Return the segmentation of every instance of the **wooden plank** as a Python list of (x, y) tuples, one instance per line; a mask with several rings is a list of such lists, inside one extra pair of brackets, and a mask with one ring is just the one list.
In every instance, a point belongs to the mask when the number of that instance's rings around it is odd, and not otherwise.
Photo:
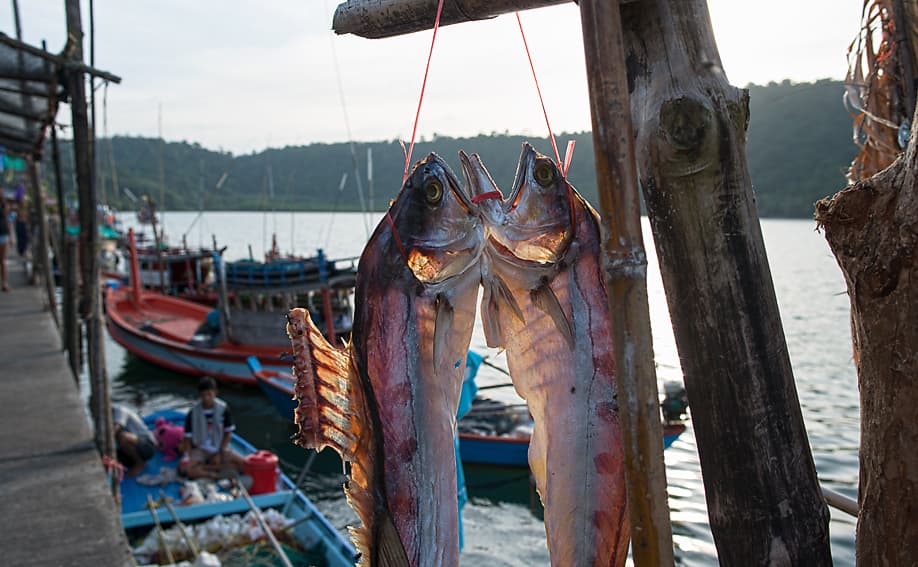
[(634, 565), (651, 567), (673, 565), (673, 544), (667, 497), (661, 423), (646, 283), (647, 259), (643, 244), (637, 174), (635, 161), (619, 2), (606, 0), (580, 0), (580, 5), (589, 90), (601, 220), (603, 227), (603, 267), (613, 330), (615, 370), (622, 427)]
[[(367, 38), (384, 38), (432, 29), (436, 16), (438, 0), (348, 0), (337, 7), (333, 19), (332, 27), (336, 34), (352, 34)], [(452, 0), (444, 3), (440, 21), (440, 26), (493, 18), (501, 14), (567, 3), (572, 0)]]
[(730, 86), (722, 69), (705, 0), (647, 0), (622, 7), (627, 69), (639, 175), (649, 215), (688, 394), (702, 470), (711, 528), (721, 565), (831, 565), (828, 532), (828, 509), (821, 495), (803, 421), (761, 231), (745, 155), (745, 132), (748, 121), (748, 92)]

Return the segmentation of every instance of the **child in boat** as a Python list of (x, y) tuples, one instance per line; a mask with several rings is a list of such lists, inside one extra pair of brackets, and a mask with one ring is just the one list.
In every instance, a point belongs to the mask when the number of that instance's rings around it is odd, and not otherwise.
[(155, 452), (156, 444), (154, 436), (137, 414), (126, 407), (118, 404), (112, 404), (112, 418), (113, 428), (116, 444), (118, 461), (127, 469), (126, 474), (131, 477), (136, 476), (144, 470), (146, 461), (152, 458)]
[(224, 476), (227, 468), (241, 473), (244, 467), (244, 461), (241, 455), (229, 448), (229, 444), (234, 426), (228, 404), (217, 397), (217, 382), (211, 377), (205, 376), (200, 379), (198, 387), (199, 399), (189, 411), (184, 427), (185, 435), (180, 450), (182, 457), (179, 464), (179, 472), (190, 478), (204, 478), (217, 479)]

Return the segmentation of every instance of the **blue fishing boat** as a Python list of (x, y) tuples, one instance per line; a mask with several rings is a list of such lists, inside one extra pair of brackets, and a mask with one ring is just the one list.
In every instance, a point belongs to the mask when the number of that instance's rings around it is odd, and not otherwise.
[[(471, 409), (457, 422), (460, 456), (463, 463), (518, 467), (528, 467), (528, 451), (531, 433), (531, 423), (525, 404), (511, 404), (479, 396), (474, 398)], [(291, 373), (262, 368), (256, 357), (248, 357), (247, 363), (259, 386), (275, 407), (279, 414), (286, 419), (293, 420), (296, 402), (293, 398), (294, 394), (295, 379)], [(663, 425), (664, 449), (670, 447), (685, 430), (686, 426), (679, 417), (668, 416)], [(667, 391), (667, 399), (662, 406), (665, 412), (674, 405)], [(684, 414), (685, 408), (680, 405), (680, 411)]]
[[(285, 526), (285, 535), (307, 559), (306, 564), (319, 564), (337, 567), (353, 567), (357, 560), (356, 552), (350, 542), (341, 535), (286, 475), (277, 472), (274, 490), (250, 496), (252, 505), (229, 485), (212, 481), (201, 491), (201, 479), (187, 484), (177, 478), (175, 472), (178, 460), (171, 460), (158, 449), (153, 458), (147, 461), (144, 471), (135, 478), (124, 477), (121, 483), (122, 526), (133, 540), (161, 526), (176, 524), (176, 520), (191, 525), (215, 518), (248, 513), (256, 506), (259, 511), (278, 510), (289, 520)], [(160, 427), (166, 424), (182, 425), (187, 414), (170, 408), (152, 413), (143, 419), (152, 432), (157, 426), (158, 417)], [(243, 456), (256, 455), (257, 449), (234, 432), (230, 447)], [(204, 501), (189, 496), (189, 492), (198, 494), (205, 493)], [(172, 504), (173, 512), (164, 505), (164, 499)], [(154, 502), (155, 508), (151, 510), (150, 502)], [(198, 488), (188, 491), (193, 485)]]

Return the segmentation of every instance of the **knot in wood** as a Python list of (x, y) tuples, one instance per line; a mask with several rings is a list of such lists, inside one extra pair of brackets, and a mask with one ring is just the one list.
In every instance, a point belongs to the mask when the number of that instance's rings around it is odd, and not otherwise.
[(662, 106), (660, 112), (660, 125), (667, 140), (677, 151), (690, 151), (699, 148), (703, 142), (712, 122), (712, 111), (702, 102), (688, 96), (666, 101)]

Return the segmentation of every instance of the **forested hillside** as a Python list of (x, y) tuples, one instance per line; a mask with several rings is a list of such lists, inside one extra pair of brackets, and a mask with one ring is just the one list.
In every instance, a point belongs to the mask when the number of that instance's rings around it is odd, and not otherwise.
[[(161, 143), (157, 139), (118, 137), (98, 141), (100, 197), (118, 208), (133, 208), (124, 190), (113, 191), (112, 161), (120, 188), (128, 188), (134, 195), (148, 194), (160, 202), (160, 162), (164, 181), (164, 200), (166, 209), (196, 209), (203, 204), (204, 209), (357, 210), (361, 208), (349, 144), (341, 143), (288, 147), (237, 156), (200, 147), (194, 143)], [(812, 217), (813, 202), (844, 187), (844, 171), (857, 150), (851, 140), (851, 120), (842, 106), (842, 83), (826, 80), (813, 83), (749, 86), (751, 110), (747, 150), (750, 171), (761, 216)], [(506, 188), (512, 181), (522, 141), (529, 140), (543, 153), (552, 153), (547, 139), (494, 133), (470, 138), (438, 137), (416, 143), (413, 158), (420, 159), (430, 151), (436, 151), (458, 170), (458, 149), (479, 153), (497, 183)], [(365, 198), (368, 192), (366, 177), (367, 148), (373, 148), (373, 208), (382, 210), (398, 190), (405, 161), (398, 140), (355, 143), (355, 147)], [(578, 141), (569, 178), (590, 201), (597, 201), (591, 136), (588, 132), (558, 135), (558, 142), (562, 152), (569, 138)], [(72, 156), (68, 146), (63, 152), (65, 189), (73, 191)], [(348, 173), (348, 180), (342, 193), (337, 190), (343, 173)], [(268, 167), (273, 176), (273, 199), (269, 197)], [(219, 189), (214, 188), (225, 171), (228, 177)]]

